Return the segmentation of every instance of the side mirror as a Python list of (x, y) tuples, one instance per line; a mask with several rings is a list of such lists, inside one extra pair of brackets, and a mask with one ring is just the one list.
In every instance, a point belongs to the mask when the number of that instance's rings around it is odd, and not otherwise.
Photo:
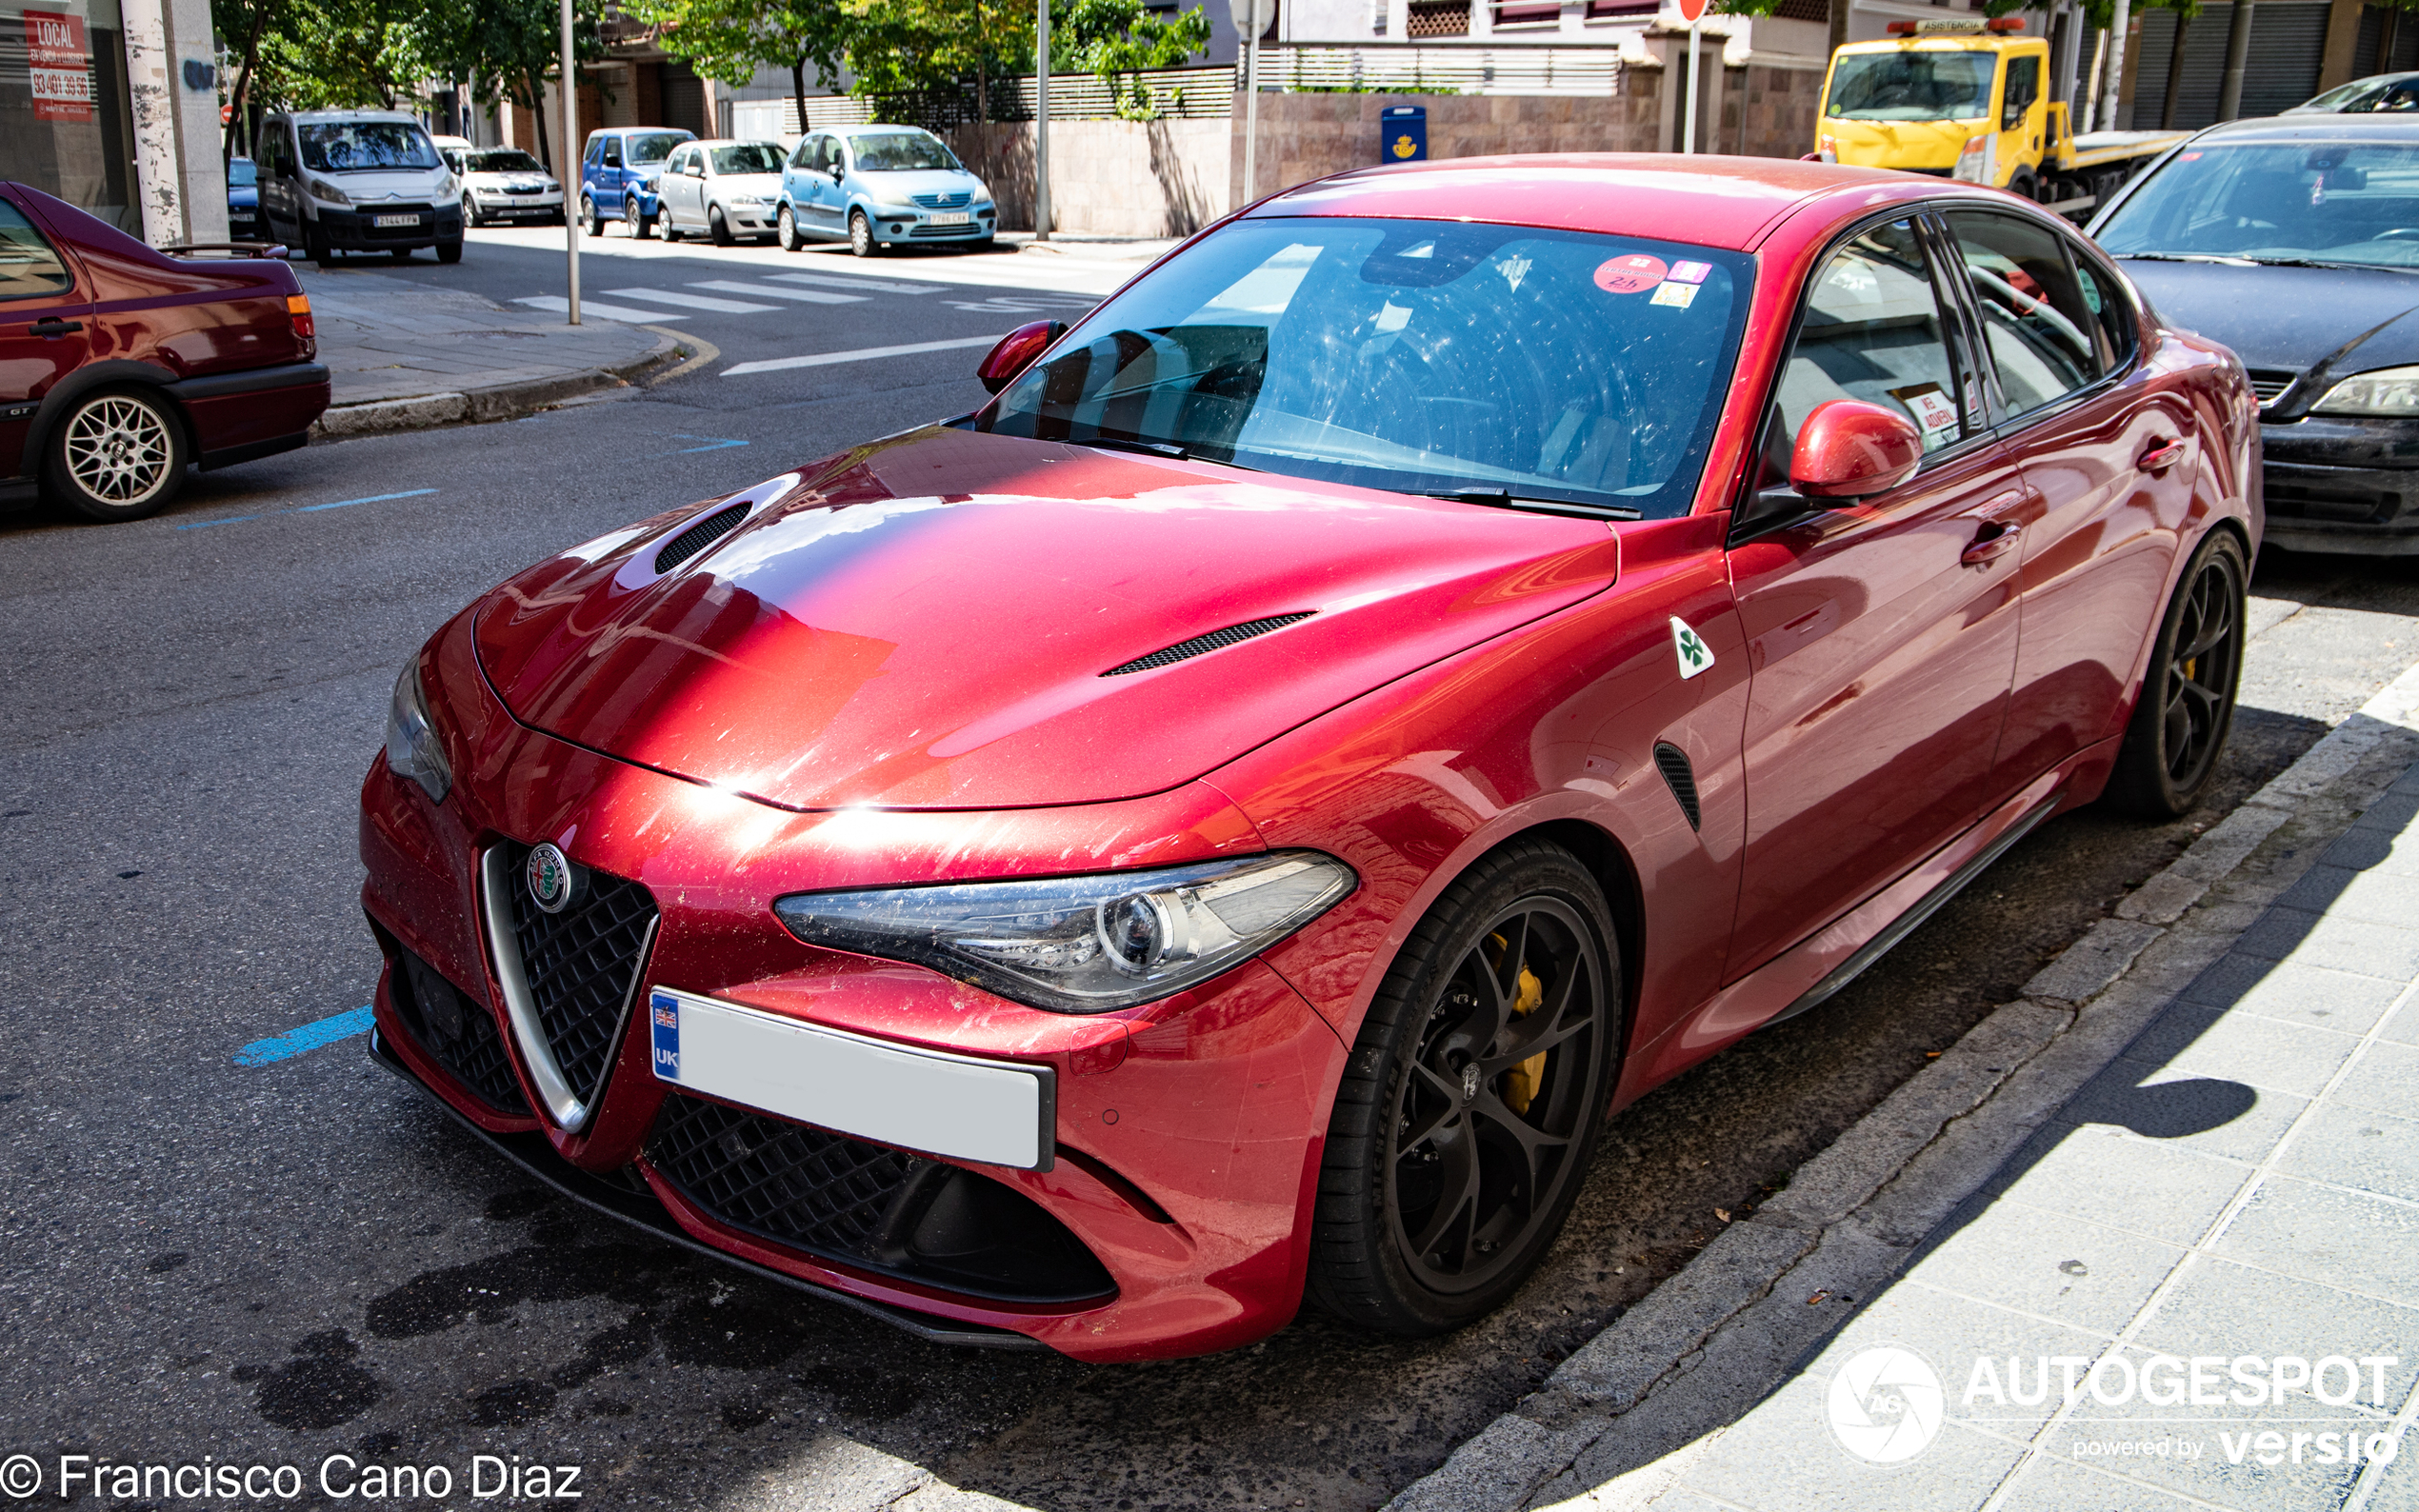
[(843, 182), (846, 175), (846, 169), (844, 165), (836, 162), (830, 168), (830, 174), (835, 185)]
[(1912, 422), (1892, 409), (1863, 401), (1840, 399), (1818, 405), (1803, 423), (1795, 442), (1790, 462), (1790, 485), (1800, 495), (1815, 499), (1856, 499), (1889, 491), (1909, 481), (1922, 463), (1922, 436)]
[(1020, 374), (1069, 328), (1065, 322), (1042, 321), (1020, 327), (1001, 339), (977, 368), (976, 376), (990, 393), (997, 394)]

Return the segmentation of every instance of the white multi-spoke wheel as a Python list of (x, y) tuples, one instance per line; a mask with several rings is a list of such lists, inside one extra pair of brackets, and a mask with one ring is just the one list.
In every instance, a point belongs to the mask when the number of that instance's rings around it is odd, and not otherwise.
[(112, 388), (83, 397), (61, 417), (50, 440), (46, 480), (54, 495), (81, 515), (99, 521), (125, 521), (145, 517), (167, 506), (181, 486), (188, 463), (188, 446), (181, 418), (161, 399), (134, 390)]

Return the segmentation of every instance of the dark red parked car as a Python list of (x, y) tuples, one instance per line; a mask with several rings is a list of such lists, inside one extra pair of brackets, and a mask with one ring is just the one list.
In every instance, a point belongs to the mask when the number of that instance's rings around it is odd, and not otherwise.
[(310, 309), (293, 271), (282, 262), (261, 259), (205, 260), (166, 255), (69, 204), (19, 183), (0, 182), (0, 492), (33, 490), (92, 520), (137, 520), (163, 508), (180, 489), (190, 465), (215, 468), (298, 448), (331, 398), (329, 370), (318, 362)]
[(362, 799), (363, 900), (384, 955), (372, 1050), (531, 1171), (620, 1216), (944, 1338), (1118, 1361), (1233, 1347), (1285, 1325), (1304, 1301), (1398, 1335), (1450, 1329), (1509, 1298), (1555, 1239), (1611, 1113), (1746, 1034), (1820, 1005), (2038, 823), (2097, 798), (2169, 816), (2198, 800), (2228, 736), (2261, 519), (2252, 391), (2230, 353), (2160, 323), (2105, 257), (2056, 217), (2003, 192), (1885, 171), (1722, 158), (1537, 156), (1357, 171), (1275, 195), (1180, 247), (1069, 331), (1019, 331), (984, 364), (991, 404), (622, 529), (530, 568), (455, 616), (404, 667)]

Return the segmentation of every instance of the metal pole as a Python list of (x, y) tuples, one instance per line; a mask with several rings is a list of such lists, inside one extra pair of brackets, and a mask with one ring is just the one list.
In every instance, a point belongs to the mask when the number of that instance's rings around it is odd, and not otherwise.
[(2115, 0), (2102, 86), (2102, 107), (2098, 114), (2103, 129), (2113, 130), (2124, 129), (2117, 115), (2122, 89), (2126, 38), (2129, 18), (2129, 0)]
[(2226, 59), (2216, 116), (2221, 122), (2239, 118), (2253, 20), (2253, 0), (2234, 0), (2229, 22)]
[(1689, 56), (1688, 70), (1682, 149), (1683, 154), (1692, 154), (1695, 149), (1695, 126), (1700, 108), (1699, 92), (1701, 86), (1700, 62), (1701, 58), (1700, 36), (1701, 21), (1691, 21), (1689, 33)]
[(580, 176), (581, 159), (574, 145), (577, 140), (577, 113), (573, 33), (573, 0), (561, 0), (560, 12), (561, 42), (562, 162), (569, 170), (563, 176), (569, 289), (568, 323), (574, 326), (582, 325), (577, 201), (573, 191), (573, 181)]
[(1248, 205), (1256, 199), (1257, 46), (1261, 30), (1259, 0), (1250, 0), (1249, 35), (1246, 39), (1245, 70), (1246, 109), (1245, 178), (1243, 202)]
[(1039, 0), (1036, 50), (1037, 62), (1035, 240), (1045, 242), (1050, 239), (1051, 228), (1049, 161), (1049, 98), (1050, 76), (1050, 0)]

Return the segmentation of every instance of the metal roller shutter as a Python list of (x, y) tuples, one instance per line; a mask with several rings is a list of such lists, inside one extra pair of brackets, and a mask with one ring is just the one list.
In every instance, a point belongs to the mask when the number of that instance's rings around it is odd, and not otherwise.
[[(2329, 10), (2327, 0), (2260, 0), (2253, 10), (2249, 55), (2242, 104), (2244, 116), (2273, 115), (2316, 94)], [(2229, 3), (2207, 4), (2185, 31), (2184, 70), (2173, 124), (2177, 129), (2198, 129), (2214, 123), (2232, 8)], [(2177, 25), (2176, 11), (2161, 9), (2144, 14), (2131, 126), (2138, 130), (2159, 127)]]

